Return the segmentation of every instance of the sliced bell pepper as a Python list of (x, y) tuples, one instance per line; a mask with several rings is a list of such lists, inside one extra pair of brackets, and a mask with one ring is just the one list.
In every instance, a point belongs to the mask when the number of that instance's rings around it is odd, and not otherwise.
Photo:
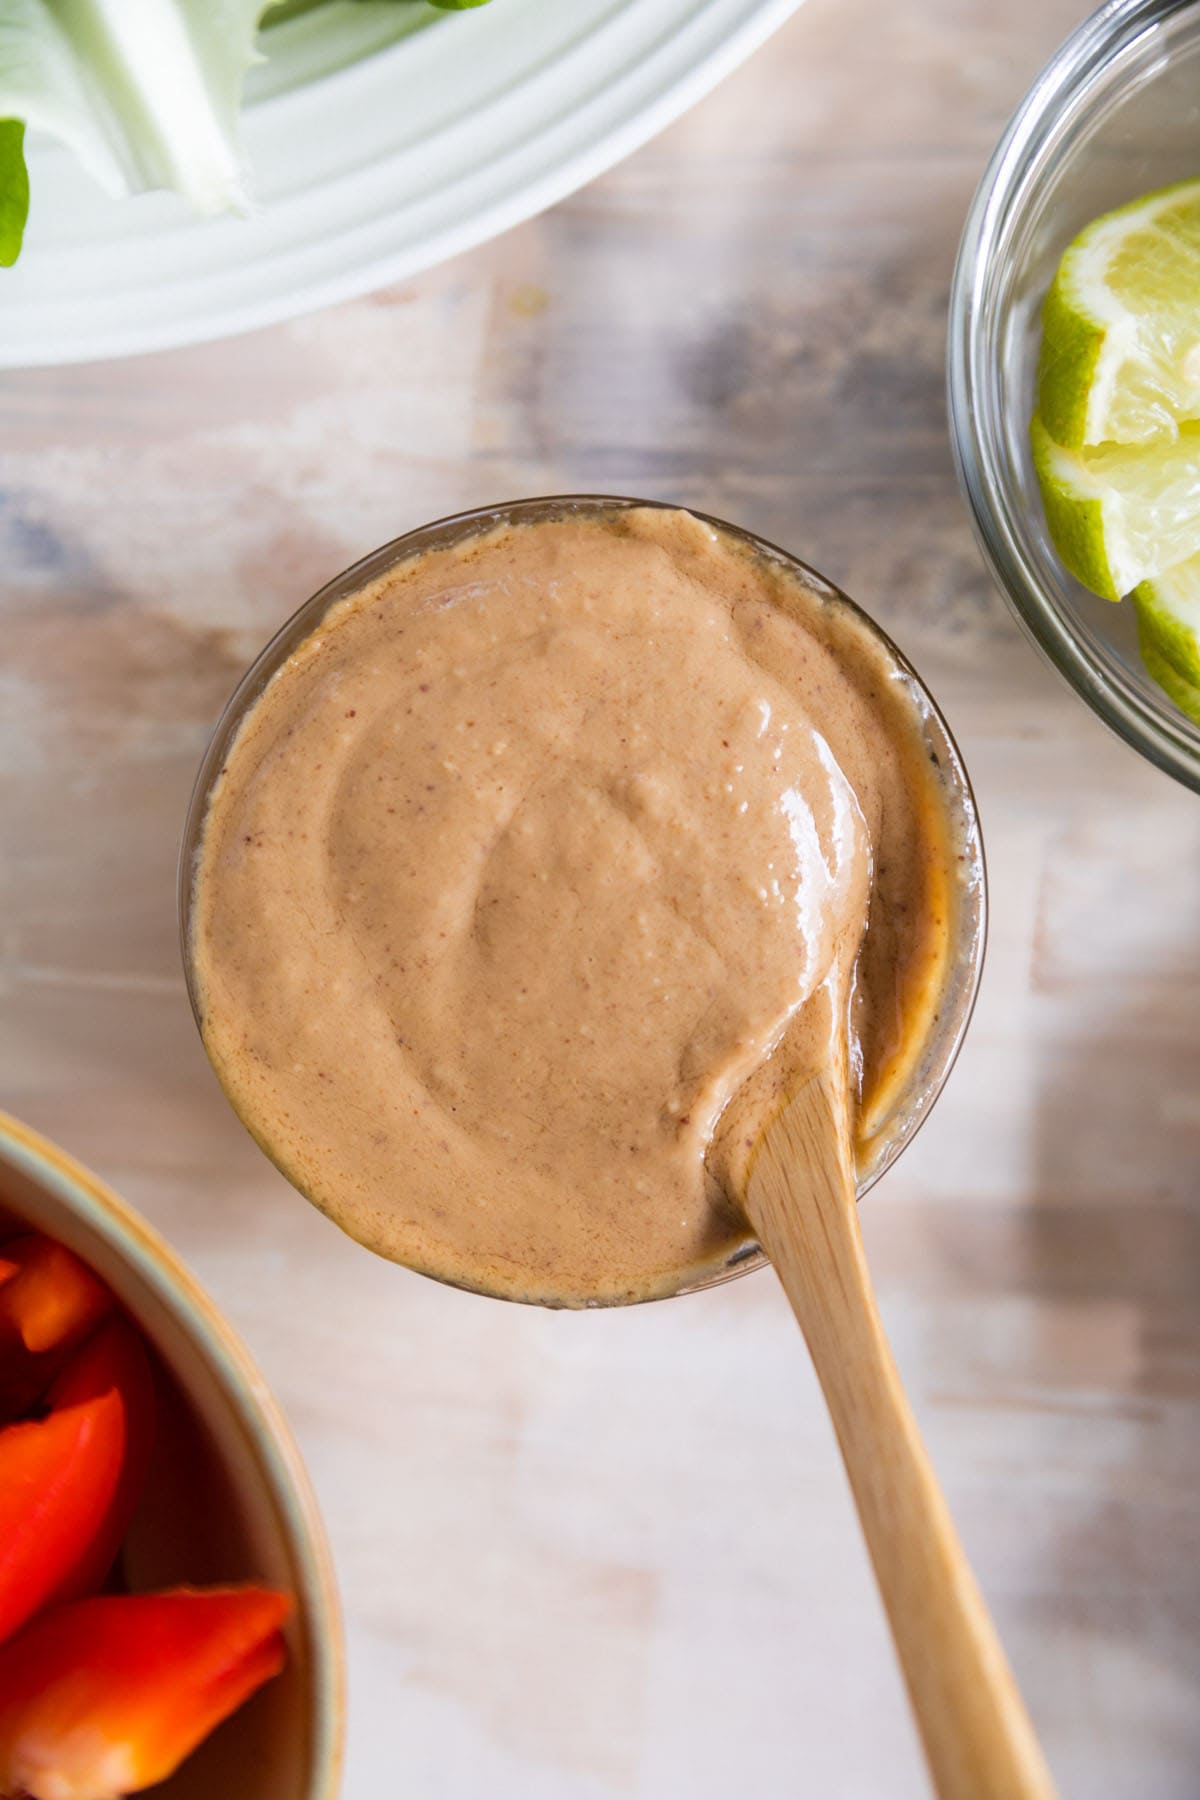
[(0, 1244), (0, 1423), (23, 1415), (42, 1397), (67, 1356), (112, 1309), (115, 1302), (106, 1287), (67, 1248), (40, 1234), (31, 1232)]
[(284, 1666), (285, 1649), (281, 1628), (291, 1608), (287, 1595), (257, 1587), (233, 1587), (131, 1596), (99, 1596), (47, 1611), (0, 1649), (0, 1793), (29, 1795), (34, 1800), (113, 1800), (164, 1780), (219, 1723)]
[(108, 1573), (137, 1504), (153, 1436), (154, 1390), (149, 1365), (135, 1329), (119, 1316), (101, 1327), (77, 1350), (49, 1391), (47, 1417), (0, 1429), (0, 1643), (43, 1606), (94, 1591)]

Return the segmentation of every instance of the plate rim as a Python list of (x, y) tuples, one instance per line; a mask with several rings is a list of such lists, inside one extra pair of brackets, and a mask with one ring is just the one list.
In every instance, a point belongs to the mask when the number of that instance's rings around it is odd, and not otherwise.
[[(0, 368), (58, 367), (112, 360), (199, 345), (236, 337), (365, 296), (438, 266), (522, 224), (590, 183), (673, 123), (735, 70), (802, 6), (804, 0), (753, 0), (744, 17), (718, 42), (692, 62), (650, 100), (639, 103), (555, 166), (523, 180), (464, 219), (428, 233), (418, 241), (351, 262), (345, 268), (302, 283), (296, 288), (272, 287), (260, 295), (215, 307), (210, 316), (187, 314), (179, 321), (147, 321), (125, 328), (108, 325), (38, 345), (32, 354), (19, 345), (11, 353), (0, 334)], [(258, 103), (269, 107), (274, 96)]]

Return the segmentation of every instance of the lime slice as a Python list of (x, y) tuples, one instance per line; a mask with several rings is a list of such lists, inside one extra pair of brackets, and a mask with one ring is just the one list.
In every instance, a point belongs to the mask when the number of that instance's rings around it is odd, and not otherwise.
[(1181, 422), (1200, 419), (1200, 181), (1200, 177), (1159, 190), (1092, 222), (1064, 253), (1043, 309), (1043, 338), (1038, 377), (1038, 410), (1051, 437), (1066, 448), (1077, 449), (1102, 443), (1139, 444), (1175, 437)]
[(1065, 565), (1084, 585), (1102, 597), (1115, 600), (1200, 551), (1200, 424), (1183, 426), (1176, 441), (1139, 446), (1106, 445), (1091, 451), (1073, 452), (1055, 443), (1037, 414), (1031, 424), (1033, 456), (1052, 539)]
[(1157, 657), (1171, 666), (1184, 681), (1200, 690), (1200, 556), (1195, 556), (1152, 580), (1145, 581), (1136, 588), (1132, 595), (1138, 614), (1139, 638), (1144, 656), (1148, 645), (1152, 647)]
[(1200, 685), (1187, 680), (1170, 660), (1164, 657), (1155, 638), (1147, 634), (1139, 614), (1139, 647), (1146, 670), (1167, 695), (1187, 716), (1200, 726)]

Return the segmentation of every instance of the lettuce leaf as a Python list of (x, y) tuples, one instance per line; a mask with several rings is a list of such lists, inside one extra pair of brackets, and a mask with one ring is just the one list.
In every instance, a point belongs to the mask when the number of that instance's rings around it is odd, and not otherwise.
[(265, 0), (4, 0), (0, 10), (0, 118), (19, 120), (66, 143), (107, 191), (117, 194), (172, 187), (202, 212), (247, 208), (245, 173), (239, 133), (239, 108), (245, 72), (255, 57), (254, 38)]
[[(257, 57), (254, 37), (270, 0), (0, 0), (0, 266), (10, 266), (19, 253), (30, 199), (23, 144), (25, 126), (47, 132), (68, 146), (106, 191), (118, 195), (160, 188), (175, 190), (202, 213), (249, 210), (247, 177), (238, 118), (245, 74)], [(466, 10), (488, 0), (431, 0), (441, 10)]]
[(25, 126), (20, 120), (0, 119), (0, 267), (12, 267), (20, 253), (29, 204), (29, 181), (24, 155)]

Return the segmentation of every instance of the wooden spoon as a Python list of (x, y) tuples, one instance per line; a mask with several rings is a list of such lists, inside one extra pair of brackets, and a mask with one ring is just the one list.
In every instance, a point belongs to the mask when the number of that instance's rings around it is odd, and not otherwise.
[(875, 1300), (858, 1224), (847, 1058), (847, 971), (837, 969), (805, 1008), (805, 1039), (813, 1044), (812, 1072), (768, 1123), (754, 1150), (742, 1203), (758, 1239), (780, 1278), (802, 1329), (831, 1414), (939, 1800), (1053, 1800), (1055, 1787), (921, 1440), (889, 1349)]

